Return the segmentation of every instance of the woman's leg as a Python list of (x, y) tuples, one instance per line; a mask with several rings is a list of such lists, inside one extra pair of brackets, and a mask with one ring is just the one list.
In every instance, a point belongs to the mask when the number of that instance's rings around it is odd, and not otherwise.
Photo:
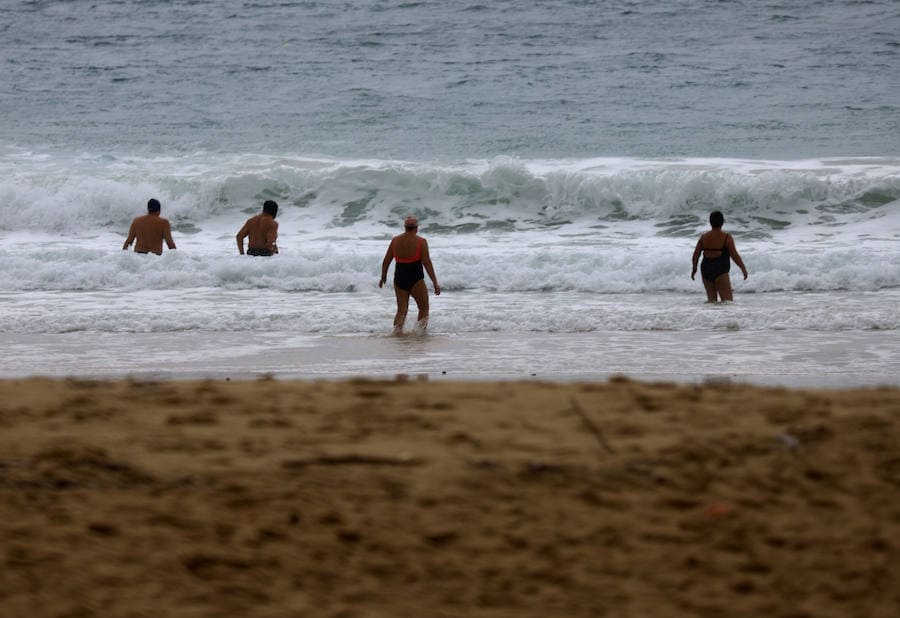
[(427, 286), (423, 278), (413, 286), (409, 293), (415, 301), (418, 308), (417, 327), (424, 331), (427, 325), (429, 314), (429, 302)]
[(733, 301), (733, 294), (729, 274), (725, 273), (716, 278), (715, 283), (715, 289), (714, 296), (716, 292), (722, 301)]
[(403, 290), (396, 286), (394, 287), (397, 305), (397, 312), (396, 312), (393, 324), (395, 333), (402, 333), (408, 310), (410, 292)]
[(707, 303), (713, 303), (717, 302), (716, 286), (714, 282), (711, 282), (704, 278), (702, 280), (707, 296)]

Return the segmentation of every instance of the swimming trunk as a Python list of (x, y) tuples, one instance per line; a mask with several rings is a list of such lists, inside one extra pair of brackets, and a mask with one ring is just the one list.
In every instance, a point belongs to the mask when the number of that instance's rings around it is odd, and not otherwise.
[(406, 258), (399, 258), (394, 254), (396, 264), (394, 274), (394, 286), (409, 293), (419, 281), (424, 279), (424, 269), (421, 259), (423, 238), (418, 238), (417, 250), (413, 256)]
[(273, 251), (263, 248), (248, 248), (247, 255), (254, 256), (273, 256)]
[[(720, 250), (721, 254), (715, 258), (708, 258), (704, 256), (701, 263), (701, 272), (703, 279), (710, 282), (714, 282), (718, 277), (729, 272), (731, 263), (729, 252), (727, 246), (728, 236), (726, 233), (725, 243)], [(703, 249), (712, 251), (716, 249)]]

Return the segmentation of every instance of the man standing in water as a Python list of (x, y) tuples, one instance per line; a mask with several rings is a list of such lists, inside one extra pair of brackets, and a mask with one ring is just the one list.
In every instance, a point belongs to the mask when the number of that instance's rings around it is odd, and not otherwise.
[(239, 253), (244, 256), (244, 238), (249, 236), (247, 254), (251, 256), (271, 256), (278, 253), (278, 249), (276, 243), (278, 231), (278, 224), (275, 220), (278, 209), (278, 204), (271, 200), (266, 200), (263, 205), (262, 213), (254, 216), (247, 220), (236, 236)]
[(748, 279), (748, 272), (737, 250), (732, 236), (722, 231), (724, 217), (721, 212), (715, 211), (710, 214), (709, 220), (712, 229), (701, 236), (697, 243), (692, 258), (693, 266), (691, 276), (693, 280), (697, 271), (697, 265), (701, 254), (703, 254), (703, 260), (700, 266), (703, 283), (707, 294), (708, 302), (713, 303), (717, 302), (717, 297), (723, 301), (732, 301), (733, 297), (729, 274), (731, 258), (740, 267), (744, 279)]
[(160, 216), (161, 206), (159, 201), (155, 199), (149, 199), (147, 206), (148, 214), (135, 218), (131, 224), (128, 236), (122, 248), (126, 251), (136, 239), (135, 252), (144, 254), (149, 253), (162, 254), (162, 246), (164, 239), (169, 250), (175, 250), (176, 246), (172, 238), (170, 224), (168, 220)]
[(392, 260), (396, 260), (394, 275), (394, 285), (397, 307), (393, 325), (395, 334), (402, 333), (408, 309), (409, 297), (413, 296), (418, 308), (417, 330), (423, 334), (427, 326), (429, 311), (428, 292), (423, 273), (427, 272), (434, 285), (435, 295), (441, 295), (441, 289), (437, 281), (431, 260), (427, 240), (417, 235), (418, 219), (410, 214), (404, 221), (405, 232), (393, 238), (383, 259), (381, 277), (379, 284), (380, 289), (386, 283), (388, 269)]

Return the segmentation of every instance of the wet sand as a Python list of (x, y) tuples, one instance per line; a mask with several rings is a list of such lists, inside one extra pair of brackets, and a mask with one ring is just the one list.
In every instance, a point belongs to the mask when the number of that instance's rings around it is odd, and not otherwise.
[(818, 331), (722, 332), (674, 331), (562, 333), (485, 332), (396, 337), (387, 335), (316, 335), (281, 332), (205, 332), (100, 333), (89, 331), (55, 334), (8, 334), (0, 361), (0, 379), (37, 376), (97, 379), (253, 379), (267, 375), (282, 379), (350, 379), (360, 376), (389, 380), (399, 373), (426, 375), (432, 380), (481, 381), (529, 380), (577, 382), (604, 382), (616, 374), (646, 381), (694, 382), (726, 381), (798, 388), (843, 388), (900, 385), (900, 347), (894, 338), (875, 331)]
[(80, 617), (282, 617), (545, 617), (549, 616), (894, 618), (900, 609), (900, 389), (886, 388), (817, 391), (724, 384), (682, 385), (615, 380), (605, 383), (483, 382), (419, 381), (415, 379), (387, 381), (108, 381), (25, 379), (0, 383), (0, 616)]

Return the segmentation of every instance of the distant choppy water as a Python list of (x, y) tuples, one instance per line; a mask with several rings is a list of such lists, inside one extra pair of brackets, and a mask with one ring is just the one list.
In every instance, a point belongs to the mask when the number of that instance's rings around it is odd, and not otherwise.
[(495, 0), (489, 1), (398, 0), (292, 1), (36, 0), (0, 3), (0, 119), (2, 146), (114, 153), (254, 152), (359, 158), (426, 160), (512, 155), (528, 158), (577, 158), (601, 156), (794, 158), (898, 154), (900, 127), (900, 6), (895, 0), (854, 0), (754, 2), (699, 0)]

